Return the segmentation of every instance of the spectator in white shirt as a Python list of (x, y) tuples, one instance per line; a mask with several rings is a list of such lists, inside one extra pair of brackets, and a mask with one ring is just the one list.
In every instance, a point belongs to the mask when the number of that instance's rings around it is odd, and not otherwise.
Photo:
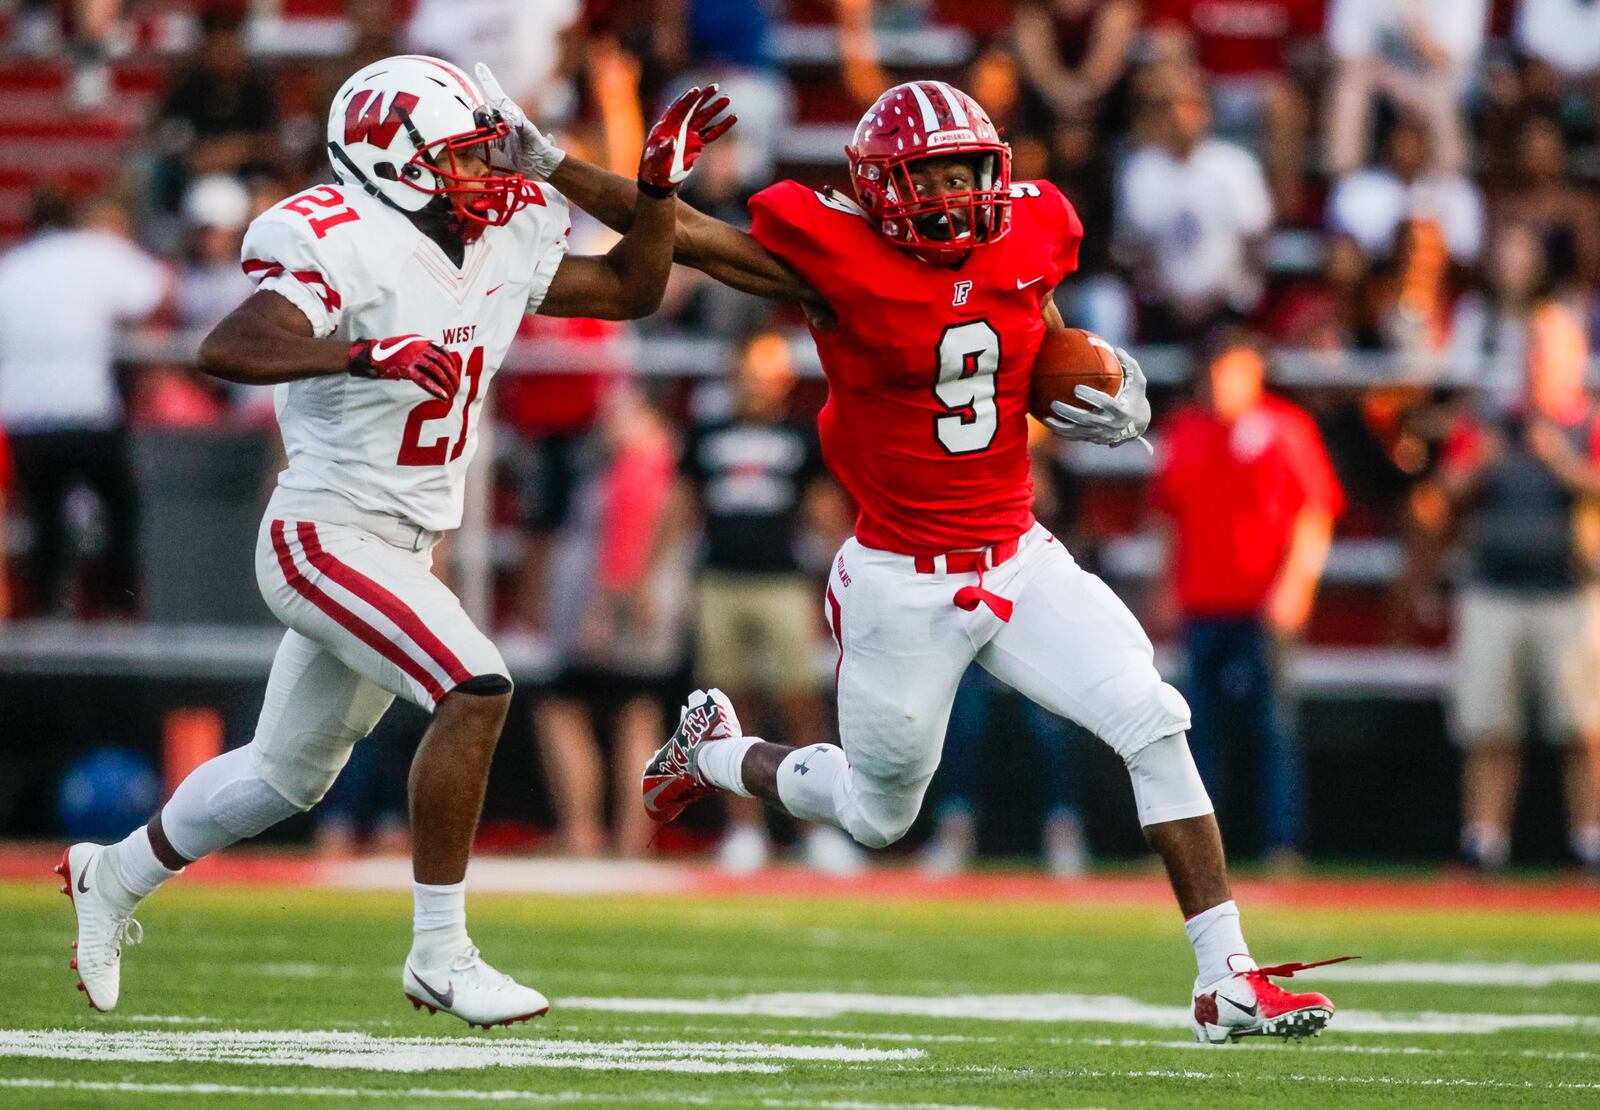
[(108, 200), (91, 204), (75, 227), (71, 207), (59, 197), (41, 197), (35, 202), (34, 235), (0, 257), (0, 421), (12, 442), (21, 502), (34, 536), (24, 574), (32, 607), (53, 613), (64, 612), (69, 553), (64, 518), (66, 498), (80, 483), (90, 488), (101, 502), (106, 528), (103, 576), (106, 606), (115, 611), (130, 611), (135, 580), (135, 501), (123, 432), (123, 414), (114, 369), (119, 326), (149, 317), (167, 300), (171, 284), (167, 269), (129, 240), (126, 212)]
[(1489, 0), (1331, 0), (1325, 33), (1334, 62), (1327, 133), (1329, 171), (1336, 175), (1352, 172), (1366, 162), (1373, 102), (1380, 93), (1425, 120), (1433, 138), (1439, 167), (1456, 172), (1466, 167), (1468, 155), (1461, 100), (1483, 49)]
[(1141, 308), (1141, 336), (1147, 340), (1176, 342), (1194, 338), (1209, 326), (1253, 309), (1263, 290), (1260, 247), (1272, 223), (1273, 207), (1262, 167), (1245, 148), (1208, 136), (1211, 122), (1206, 92), (1196, 76), (1184, 74), (1167, 77), (1156, 91), (1154, 141), (1136, 150), (1121, 168), (1117, 188), (1117, 250), (1124, 260), (1141, 273), (1138, 285), (1150, 298)]
[(1328, 222), (1333, 230), (1352, 236), (1370, 257), (1388, 257), (1394, 252), (1401, 227), (1411, 220), (1429, 220), (1439, 227), (1452, 260), (1467, 265), (1479, 258), (1484, 236), (1484, 210), (1478, 188), (1461, 174), (1440, 169), (1430, 154), (1430, 134), (1422, 120), (1403, 116), (1395, 123), (1385, 145), (1385, 165), (1347, 174), (1337, 182), (1330, 196)]
[(1549, 66), (1564, 78), (1578, 80), (1591, 78), (1600, 72), (1600, 4), (1593, 0), (1521, 0), (1514, 29), (1515, 40), (1522, 53)]

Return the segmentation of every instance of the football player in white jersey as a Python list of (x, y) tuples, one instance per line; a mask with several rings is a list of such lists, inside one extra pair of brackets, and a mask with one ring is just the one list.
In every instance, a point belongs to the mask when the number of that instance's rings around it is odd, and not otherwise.
[(275, 658), (254, 739), (196, 768), (149, 824), (116, 845), (72, 844), (59, 867), (78, 916), (75, 968), (92, 1007), (110, 1011), (119, 1000), (121, 947), (141, 939), (135, 906), (184, 866), (314, 806), (397, 695), (433, 712), (408, 780), (414, 841), (415, 936), (401, 978), (411, 1002), (487, 1027), (541, 1015), (549, 1002), (483, 962), (466, 931), (464, 876), (492, 758), (513, 687), (500, 654), (431, 569), (431, 549), (461, 519), (466, 468), (473, 457), (485, 391), (527, 313), (631, 320), (656, 310), (670, 269), (675, 229), (673, 196), (703, 147), (732, 125), (715, 87), (690, 90), (652, 128), (640, 162), (634, 227), (602, 258), (567, 254), (567, 202), (548, 185), (515, 172), (507, 123), (468, 74), (438, 59), (408, 54), (372, 63), (346, 81), (329, 108), (328, 147), (335, 179), (278, 204), (251, 224), (242, 259), (259, 290), (206, 337), (199, 357), (205, 371), (229, 381), (272, 385), (288, 462), (269, 504), (258, 542), (256, 577), (269, 607), (288, 629)]

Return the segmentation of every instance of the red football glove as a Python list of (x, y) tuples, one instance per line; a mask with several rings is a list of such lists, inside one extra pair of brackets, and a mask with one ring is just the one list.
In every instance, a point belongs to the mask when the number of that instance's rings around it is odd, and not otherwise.
[(641, 190), (655, 197), (669, 197), (687, 178), (694, 163), (705, 146), (723, 135), (737, 120), (731, 115), (713, 123), (730, 106), (730, 100), (721, 94), (716, 83), (702, 88), (692, 88), (677, 99), (650, 131), (639, 165), (638, 180)]
[(444, 350), (423, 335), (403, 335), (382, 339), (364, 340), (352, 343), (349, 353), (349, 374), (362, 378), (397, 381), (411, 381), (439, 400), (451, 400), (459, 388), (461, 364), (457, 355)]

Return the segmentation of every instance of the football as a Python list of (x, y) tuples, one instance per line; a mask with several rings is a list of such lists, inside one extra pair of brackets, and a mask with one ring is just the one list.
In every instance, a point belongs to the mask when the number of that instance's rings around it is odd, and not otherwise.
[(1040, 421), (1052, 415), (1051, 403), (1058, 400), (1078, 408), (1088, 408), (1076, 395), (1075, 386), (1086, 385), (1116, 397), (1122, 385), (1123, 371), (1111, 345), (1099, 336), (1081, 329), (1047, 330), (1032, 370), (1028, 411)]

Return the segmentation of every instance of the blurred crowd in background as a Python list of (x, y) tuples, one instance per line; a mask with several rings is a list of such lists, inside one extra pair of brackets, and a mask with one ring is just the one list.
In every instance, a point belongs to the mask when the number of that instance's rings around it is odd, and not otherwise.
[[(1082, 272), (1056, 292), (1064, 317), (1144, 356), (1157, 388), (1154, 464), (1036, 445), (1039, 516), (1131, 598), (1155, 639), (1183, 647), (1195, 751), (1213, 792), (1261, 815), (1252, 843), (1285, 868), (1299, 860), (1304, 782), (1284, 649), (1298, 644), (1452, 649), (1451, 730), (1463, 753), (1462, 854), (1479, 867), (1506, 866), (1523, 738), (1536, 733), (1563, 747), (1572, 855), (1600, 871), (1595, 751), (1600, 745), (1600, 622), (1590, 580), (1600, 561), (1600, 430), (1587, 385), (1600, 308), (1600, 1), (1567, 0), (358, 0), (309, 4), (297, 35), (337, 34), (337, 48), (303, 52), (262, 32), (267, 16), (293, 29), (295, 2), (12, 2), (0, 88), (60, 108), (48, 132), (0, 119), (0, 131), (49, 137), (32, 164), (0, 170), (32, 197), (0, 267), (0, 450), (1, 616), (140, 616), (138, 495), (125, 444), (131, 429), (271, 426), (270, 396), (202, 380), (177, 357), (130, 356), (126, 335), (202, 333), (251, 292), (237, 250), (253, 215), (327, 173), (323, 141), (326, 98), (355, 66), (402, 49), (491, 64), (507, 89), (572, 151), (631, 174), (647, 117), (684, 85), (719, 80), (741, 116), (732, 140), (713, 147), (684, 198), (738, 224), (748, 196), (782, 176), (842, 186), (844, 139), (858, 114), (894, 81), (937, 75), (984, 103), (1013, 147), (1015, 180), (1054, 180), (1083, 216)], [(634, 777), (689, 682), (717, 683), (734, 695), (748, 730), (798, 744), (829, 738), (831, 667), (816, 587), (853, 514), (819, 458), (810, 424), (824, 392), (805, 369), (799, 316), (679, 271), (661, 314), (636, 326), (529, 319), (524, 340), (563, 351), (559, 373), (505, 373), (496, 384), (494, 617), (501, 638), (550, 646), (560, 670), (531, 708), (560, 848), (578, 854), (643, 852), (651, 834), (631, 800)], [(975, 671), (953, 718), (927, 867), (957, 871), (973, 858), (979, 745), (1014, 734), (1028, 741), (1044, 802), (1043, 855), (1058, 873), (1085, 867), (1075, 728), (1004, 703), (1012, 696)], [(320, 832), (330, 848), (404, 838), (398, 793), (347, 785)], [(726, 340), (721, 374), (691, 378), (637, 374), (641, 343), (710, 335)], [(735, 809), (719, 852), (730, 870), (759, 868), (773, 848), (761, 813)], [(799, 834), (806, 859), (837, 872), (860, 866), (853, 848), (822, 829)], [(111, 164), (52, 165), (78, 135), (107, 137)], [(69, 72), (29, 84), (26, 60), (66, 57)], [(608, 233), (578, 215), (574, 244), (601, 248)], [(356, 768), (351, 783), (397, 780)]]

